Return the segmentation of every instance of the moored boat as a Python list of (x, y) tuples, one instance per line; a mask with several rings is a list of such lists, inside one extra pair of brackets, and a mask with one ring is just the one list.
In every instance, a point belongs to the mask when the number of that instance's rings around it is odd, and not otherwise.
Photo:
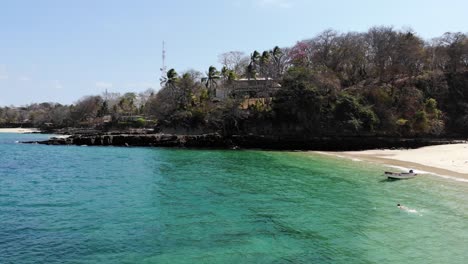
[(386, 176), (387, 174), (388, 179), (409, 179), (414, 177), (418, 175), (412, 171), (408, 172), (410, 173), (398, 172), (390, 172), (386, 171), (385, 174)]

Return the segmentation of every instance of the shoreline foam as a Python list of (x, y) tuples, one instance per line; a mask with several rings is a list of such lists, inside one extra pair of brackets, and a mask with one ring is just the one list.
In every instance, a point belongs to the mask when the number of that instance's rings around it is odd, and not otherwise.
[(423, 173), (431, 174), (445, 178), (459, 181), (468, 182), (468, 143), (454, 144), (431, 146), (416, 149), (394, 150), (376, 150), (356, 151), (334, 152), (315, 152), (353, 160), (361, 160), (381, 164), (401, 170), (409, 169), (413, 169)]
[(40, 130), (36, 128), (0, 128), (0, 133), (20, 133), (24, 134), (25, 133), (31, 133), (40, 132)]

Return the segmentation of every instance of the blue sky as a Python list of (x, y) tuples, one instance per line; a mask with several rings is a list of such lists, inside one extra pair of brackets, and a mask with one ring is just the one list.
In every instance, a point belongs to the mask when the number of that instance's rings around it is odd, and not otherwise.
[(100, 94), (106, 89), (113, 92), (142, 91), (150, 87), (159, 89), (159, 69), (162, 63), (161, 56), (162, 40), (167, 42), (167, 66), (181, 72), (192, 68), (204, 72), (211, 65), (219, 66), (217, 56), (224, 52), (237, 50), (249, 53), (256, 49), (263, 50), (277, 46), (292, 46), (299, 40), (309, 38), (326, 29), (332, 28), (342, 32), (353, 31), (365, 31), (373, 25), (389, 25), (398, 28), (410, 27), (426, 39), (437, 37), (448, 31), (468, 32), (468, 20), (466, 16), (468, 1), (460, 0), (435, 1), (405, 0), (382, 1), (372, 0), (339, 1), (335, 0), (322, 1), (308, 0), (242, 0), (222, 1), (208, 0), (188, 1), (176, 0), (168, 1), (146, 0), (88, 0), (72, 1), (50, 0), (1, 0), (0, 5), (0, 105), (23, 105), (35, 102), (50, 101), (70, 104), (85, 95)]

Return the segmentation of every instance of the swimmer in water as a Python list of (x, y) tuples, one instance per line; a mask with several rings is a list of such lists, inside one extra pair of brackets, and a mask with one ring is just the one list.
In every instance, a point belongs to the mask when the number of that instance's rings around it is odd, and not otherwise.
[(404, 210), (408, 210), (408, 208), (407, 207), (402, 205), (398, 203), (397, 206), (399, 209)]

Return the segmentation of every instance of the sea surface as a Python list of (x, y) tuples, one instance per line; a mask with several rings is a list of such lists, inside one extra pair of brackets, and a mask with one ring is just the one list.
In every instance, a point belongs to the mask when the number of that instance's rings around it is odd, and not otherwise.
[[(301, 152), (244, 151), (70, 146), (50, 146), (19, 144), (14, 142), (48, 137), (43, 135), (0, 134), (0, 263), (289, 263), (468, 263), (468, 183), (427, 175), (404, 181), (386, 181), (382, 173), (385, 167), (368, 163)], [(407, 206), (410, 210), (404, 211), (397, 208), (397, 202)]]

